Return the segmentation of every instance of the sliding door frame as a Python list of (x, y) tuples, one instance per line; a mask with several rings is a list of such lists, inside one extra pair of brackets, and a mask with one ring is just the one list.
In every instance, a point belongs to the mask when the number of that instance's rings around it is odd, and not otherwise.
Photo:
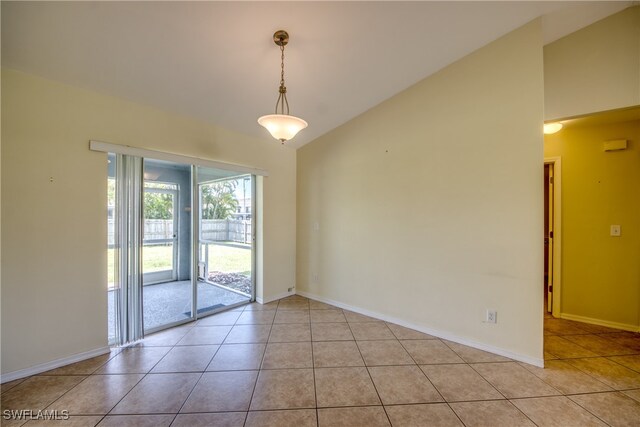
[(192, 169), (192, 213), (191, 217), (192, 235), (192, 266), (191, 273), (193, 288), (194, 289), (193, 302), (195, 309), (195, 320), (199, 319), (251, 303), (256, 301), (256, 226), (257, 222), (256, 217), (256, 199), (257, 179), (255, 174), (243, 174), (250, 176), (251, 184), (251, 283), (251, 295), (248, 301), (243, 301), (205, 312), (201, 316), (198, 312), (197, 303), (198, 269), (198, 264), (200, 260), (200, 219), (201, 213), (200, 186), (198, 179), (197, 165), (191, 165)]
[(257, 263), (257, 224), (258, 220), (257, 215), (257, 177), (255, 174), (251, 174), (251, 201), (252, 199), (251, 208), (251, 224), (252, 264), (252, 289), (251, 302), (256, 302)]
[[(190, 220), (192, 233), (191, 246), (191, 271), (192, 299), (191, 317), (166, 324), (145, 331), (144, 326), (142, 284), (142, 273), (139, 274), (140, 287), (138, 296), (133, 303), (140, 306), (138, 320), (129, 319), (126, 325), (116, 325), (116, 340), (122, 339), (122, 335), (129, 334), (123, 328), (130, 328), (132, 320), (137, 323), (137, 328), (141, 329), (141, 338), (148, 334), (183, 324), (246, 304), (256, 301), (257, 260), (257, 176), (269, 176), (268, 172), (263, 169), (187, 156), (91, 140), (89, 146), (90, 150), (99, 152), (138, 157), (141, 165), (145, 159), (162, 160), (191, 166), (192, 194), (192, 199)], [(232, 304), (199, 316), (197, 305), (197, 287), (198, 283), (197, 271), (199, 256), (199, 224), (198, 217), (200, 210), (200, 204), (197, 181), (197, 166), (226, 170), (251, 176), (251, 272), (252, 292), (249, 301)], [(140, 205), (138, 229), (135, 231), (138, 235), (142, 248), (142, 226), (143, 222), (142, 209)], [(144, 196), (144, 180), (141, 175), (138, 195), (138, 199), (142, 200)], [(115, 310), (122, 310), (127, 308), (117, 302)], [(138, 253), (136, 264), (141, 268), (142, 259)], [(134, 341), (120, 342), (115, 345), (129, 345)], [(130, 318), (131, 311), (125, 315)], [(173, 203), (180, 203), (175, 198)], [(125, 274), (119, 270), (118, 275)], [(118, 287), (117, 291), (122, 292)]]

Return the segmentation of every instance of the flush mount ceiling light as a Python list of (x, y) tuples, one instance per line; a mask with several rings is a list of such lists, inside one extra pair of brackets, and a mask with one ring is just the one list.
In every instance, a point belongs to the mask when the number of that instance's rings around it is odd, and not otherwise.
[(544, 134), (553, 134), (559, 131), (563, 128), (563, 124), (558, 122), (554, 122), (556, 123), (545, 123), (543, 129)]
[(258, 118), (258, 123), (267, 129), (273, 137), (279, 140), (283, 143), (288, 140), (292, 139), (298, 132), (308, 126), (307, 122), (300, 118), (289, 115), (289, 106), (286, 94), (286, 89), (284, 79), (284, 48), (287, 44), (289, 40), (289, 36), (287, 32), (283, 30), (274, 32), (273, 39), (276, 45), (280, 46), (281, 52), (281, 76), (279, 90), (279, 95), (276, 103), (275, 114), (266, 115)]

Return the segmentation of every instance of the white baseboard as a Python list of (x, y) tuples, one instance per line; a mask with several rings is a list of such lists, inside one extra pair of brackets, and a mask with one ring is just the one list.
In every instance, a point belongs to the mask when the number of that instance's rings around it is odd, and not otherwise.
[(70, 364), (78, 362), (105, 354), (109, 353), (112, 350), (108, 346), (76, 354), (52, 361), (40, 364), (27, 368), (0, 375), (0, 383), (3, 383), (27, 377), (38, 374)]
[(447, 340), (485, 351), (519, 361), (539, 367), (544, 367), (544, 358), (536, 358), (512, 352), (508, 350), (477, 342), (451, 334), (447, 332), (429, 328), (406, 321), (402, 319), (346, 304), (303, 291), (297, 291), (297, 294), (312, 299), (332, 305), (374, 318), (392, 323)]
[(297, 292), (294, 291), (290, 292), (286, 292), (282, 293), (266, 298), (256, 298), (256, 301), (261, 304), (265, 304), (296, 294), (296, 293)]
[(640, 326), (609, 321), (582, 316), (565, 313), (561, 313), (559, 318), (585, 323), (617, 329), (634, 332), (640, 332)]

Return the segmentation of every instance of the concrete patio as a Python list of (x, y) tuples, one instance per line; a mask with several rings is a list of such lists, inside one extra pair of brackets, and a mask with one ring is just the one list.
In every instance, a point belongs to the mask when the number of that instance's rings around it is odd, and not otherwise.
[[(143, 286), (143, 308), (145, 330), (149, 330), (163, 325), (190, 318), (191, 304), (192, 298), (190, 281), (176, 281), (165, 283)], [(198, 311), (199, 315), (227, 306), (244, 302), (249, 302), (250, 298), (206, 282), (198, 281)], [(115, 291), (108, 291), (108, 303), (109, 343), (115, 339)]]

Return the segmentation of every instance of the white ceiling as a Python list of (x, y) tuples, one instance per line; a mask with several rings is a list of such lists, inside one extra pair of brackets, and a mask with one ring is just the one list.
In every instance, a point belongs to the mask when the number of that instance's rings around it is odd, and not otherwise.
[(539, 16), (543, 16), (544, 42), (548, 43), (629, 6), (635, 2), (514, 2), (196, 2), (2, 2), (2, 65), (186, 115), (276, 143), (256, 122), (256, 117), (273, 112), (279, 80), (279, 50), (272, 40), (273, 31), (283, 28), (290, 33), (291, 39), (286, 49), (285, 74), (292, 114), (300, 116), (309, 122), (309, 127), (288, 144), (298, 147), (329, 131), (449, 64)]
[(591, 114), (585, 116), (562, 120), (560, 121), (564, 126), (564, 128), (569, 128), (589, 126), (595, 126), (632, 121), (640, 121), (640, 107), (633, 107), (629, 108), (626, 108)]

